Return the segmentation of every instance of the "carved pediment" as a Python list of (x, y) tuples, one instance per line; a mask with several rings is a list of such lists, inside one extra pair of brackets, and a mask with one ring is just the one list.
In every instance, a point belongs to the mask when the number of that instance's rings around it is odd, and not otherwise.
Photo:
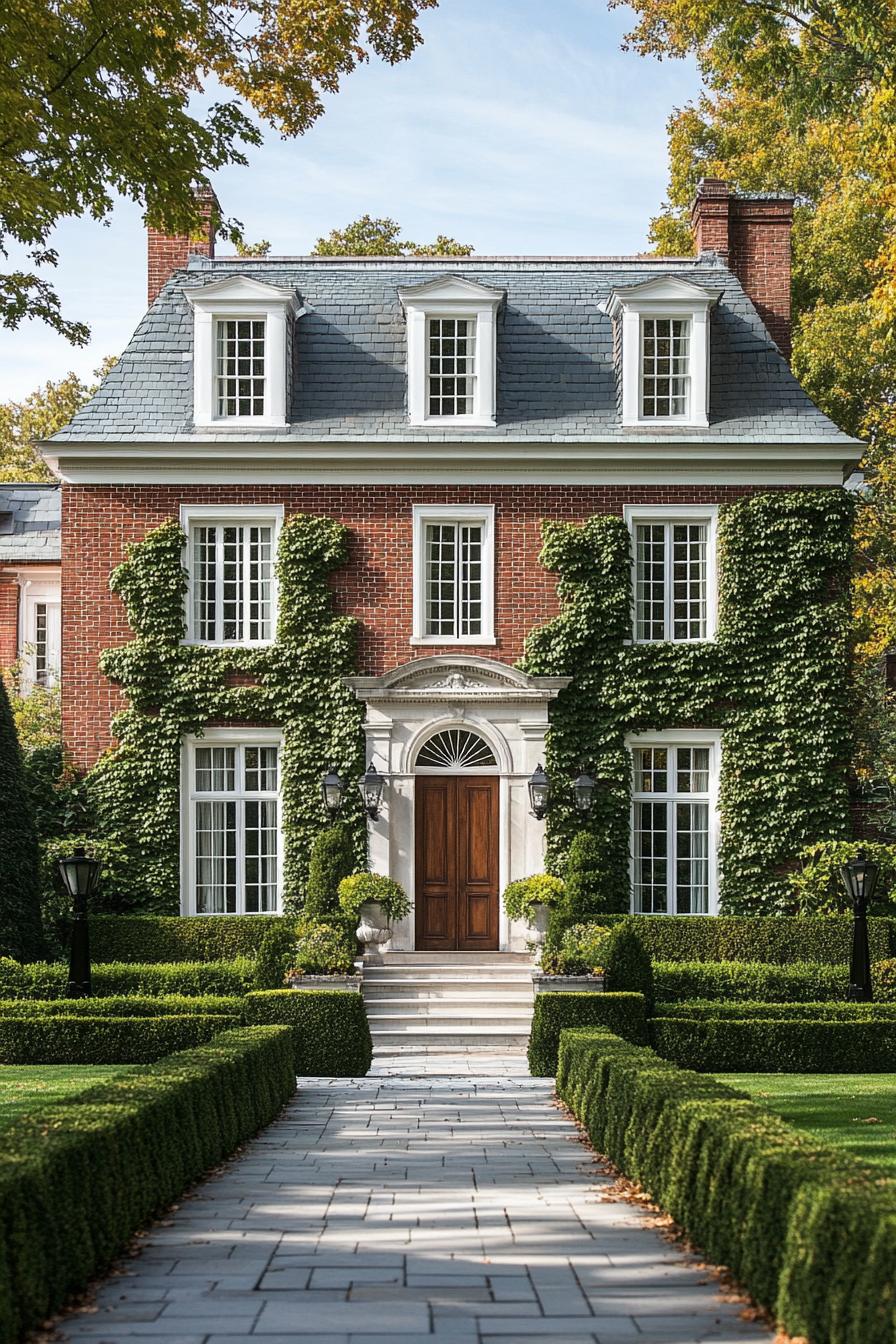
[(347, 679), (360, 699), (403, 699), (459, 702), (464, 700), (551, 698), (568, 683), (568, 678), (533, 678), (508, 665), (484, 658), (443, 655), (413, 660), (378, 678), (356, 677)]

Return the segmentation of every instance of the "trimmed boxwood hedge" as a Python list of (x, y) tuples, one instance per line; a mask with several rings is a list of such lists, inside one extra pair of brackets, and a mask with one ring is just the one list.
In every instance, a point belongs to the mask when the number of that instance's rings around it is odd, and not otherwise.
[(859, 1021), (877, 1020), (888, 1021), (896, 1020), (896, 1003), (832, 1002), (797, 1003), (733, 1002), (710, 1000), (690, 1000), (682, 1002), (669, 1002), (657, 1004), (654, 1010), (654, 1017), (696, 1019), (727, 1019), (748, 1020), (753, 1018), (795, 1020)]
[(656, 1001), (676, 1001), (700, 999), (783, 1002), (844, 1001), (848, 987), (848, 963), (842, 966), (807, 963), (784, 966), (755, 962), (653, 962), (653, 971)]
[[(814, 962), (849, 965), (853, 921), (848, 917), (773, 916), (692, 916), (676, 918), (665, 915), (599, 915), (593, 921), (605, 927), (626, 921), (635, 927), (646, 949), (654, 960), (696, 962), (733, 961), (762, 962), (785, 965), (795, 962)], [(869, 921), (869, 942), (873, 961), (896, 955), (896, 918), (872, 917)], [(547, 939), (548, 947), (559, 947), (564, 928), (575, 921), (556, 913), (552, 917)]]
[(629, 1040), (642, 1044), (648, 1042), (646, 1002), (642, 993), (548, 992), (536, 994), (528, 1051), (529, 1071), (534, 1076), (546, 1077), (555, 1075), (561, 1029), (572, 1027), (602, 1026)]
[(372, 1041), (362, 995), (355, 991), (313, 990), (271, 990), (248, 993), (244, 1001), (245, 1021), (255, 1024), (285, 1024), (292, 1027), (295, 1046), (295, 1072), (302, 1076), (352, 1077), (365, 1075), (369, 1071), (372, 1055)]
[(106, 998), (34, 1000), (0, 1000), (0, 1017), (110, 1016), (125, 1017), (153, 1017), (180, 1014), (223, 1014), (241, 1018), (243, 1009), (243, 997), (166, 995), (157, 997), (123, 996), (117, 995)]
[(723, 1018), (708, 1019), (655, 1018), (650, 1021), (650, 1042), (659, 1054), (681, 1066), (702, 1072), (867, 1073), (896, 1071), (896, 1020), (829, 1021), (767, 1019), (735, 1020)]
[(0, 1017), (0, 1064), (126, 1064), (151, 1063), (168, 1054), (207, 1042), (216, 1034), (240, 1025), (239, 1017), (219, 1015), (180, 1015), (147, 1018), (102, 1016)]
[(255, 956), (266, 933), (271, 927), (282, 925), (291, 931), (295, 928), (296, 918), (268, 915), (154, 916), (97, 915), (90, 918), (90, 935), (92, 955), (99, 962), (147, 963), (208, 962)]
[(17, 1120), (4, 1132), (0, 1168), (0, 1344), (16, 1344), (25, 1331), (39, 1323), (110, 1263), (141, 1225), (164, 1210), (185, 1188), (275, 1118), (295, 1089), (292, 1039), (282, 1027), (225, 1032), (203, 1047), (174, 1055), (54, 1104), (45, 1104)]
[[(132, 995), (153, 996), (176, 994), (194, 996), (242, 996), (254, 987), (254, 963), (247, 958), (228, 961), (158, 964), (95, 963), (91, 968), (94, 996)], [(63, 998), (68, 980), (68, 965), (61, 963), (34, 963), (22, 964), (0, 957), (0, 998), (10, 999), (25, 998), (46, 999)]]
[(896, 1189), (852, 1156), (817, 1141), (714, 1078), (681, 1069), (649, 1050), (597, 1029), (562, 1033), (557, 1078), (557, 1092), (585, 1127), (594, 1146), (665, 1209), (709, 1258), (728, 1267), (761, 1305), (773, 1311), (787, 1332), (823, 1344), (891, 1344), (896, 1334)]

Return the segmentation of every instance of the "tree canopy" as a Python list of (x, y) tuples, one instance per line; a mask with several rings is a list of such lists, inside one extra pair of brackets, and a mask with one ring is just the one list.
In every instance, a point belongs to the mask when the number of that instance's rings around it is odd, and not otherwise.
[(704, 81), (703, 95), (674, 113), (669, 122), (670, 176), (668, 205), (651, 226), (656, 250), (673, 253), (692, 250), (686, 211), (700, 176), (721, 176), (745, 191), (788, 190), (795, 191), (793, 368), (812, 397), (846, 431), (868, 440), (866, 467), (871, 488), (859, 513), (856, 588), (857, 639), (860, 655), (869, 661), (896, 644), (896, 78), (896, 6), (885, 0), (631, 0), (638, 19), (627, 41), (640, 53), (657, 57), (695, 55)]
[[(49, 235), (62, 218), (83, 215), (105, 220), (117, 193), (143, 204), (148, 223), (172, 234), (196, 231), (202, 224), (192, 186), (226, 164), (245, 164), (245, 146), (261, 143), (258, 118), (287, 137), (303, 133), (323, 114), (323, 96), (337, 92), (343, 79), (372, 54), (391, 64), (407, 59), (421, 41), (417, 18), (438, 0), (135, 0), (125, 5), (119, 0), (5, 0), (0, 19), (0, 249), (19, 243), (27, 252), (26, 266), (0, 276), (0, 322), (15, 329), (25, 317), (36, 317), (78, 344), (88, 340), (87, 326), (63, 314), (58, 294), (41, 270), (59, 260)], [(196, 97), (212, 78), (232, 96), (199, 112)], [(221, 230), (235, 242), (241, 234), (239, 221), (225, 220)]]
[(441, 234), (430, 244), (419, 244), (403, 239), (401, 226), (390, 218), (372, 218), (368, 213), (341, 229), (334, 229), (325, 237), (318, 238), (311, 255), (388, 256), (466, 256), (472, 254), (473, 247)]

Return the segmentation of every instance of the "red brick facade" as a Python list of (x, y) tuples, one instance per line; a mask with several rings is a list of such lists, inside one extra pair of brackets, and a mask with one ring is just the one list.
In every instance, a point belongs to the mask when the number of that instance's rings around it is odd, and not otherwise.
[(720, 256), (737, 276), (759, 315), (784, 356), (789, 359), (791, 351), (791, 234), (793, 215), (793, 198), (753, 198), (732, 194), (727, 183), (716, 179), (703, 179), (692, 207), (692, 224), (697, 252), (712, 250)]
[(147, 229), (147, 267), (148, 305), (152, 304), (174, 271), (186, 267), (190, 254), (214, 258), (216, 222), (220, 209), (216, 196), (209, 187), (195, 192), (200, 205), (203, 222), (202, 232), (196, 236), (184, 235), (166, 235), (152, 228)]
[(99, 653), (132, 638), (120, 600), (109, 592), (109, 574), (124, 556), (126, 545), (178, 513), (181, 503), (283, 504), (286, 514), (300, 511), (337, 518), (351, 530), (350, 563), (333, 577), (338, 610), (361, 620), (359, 672), (375, 676), (410, 659), (456, 649), (412, 645), (413, 504), (495, 504), (495, 645), (464, 646), (464, 652), (512, 662), (520, 657), (527, 632), (557, 612), (555, 578), (538, 564), (542, 518), (579, 522), (596, 513), (621, 513), (625, 504), (719, 503), (755, 492), (751, 487), (633, 486), (374, 486), (349, 484), (345, 486), (65, 486), (63, 502), (63, 715), (65, 741), (79, 767), (88, 768), (111, 742), (110, 719), (123, 705), (119, 691), (98, 673)]
[(0, 573), (0, 667), (9, 667), (15, 662), (18, 654), (19, 601), (19, 585), (15, 575)]

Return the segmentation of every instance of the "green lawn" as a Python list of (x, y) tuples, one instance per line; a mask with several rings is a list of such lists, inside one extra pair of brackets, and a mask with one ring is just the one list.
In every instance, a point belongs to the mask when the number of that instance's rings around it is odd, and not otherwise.
[(56, 1101), (80, 1092), (96, 1083), (123, 1072), (123, 1065), (0, 1065), (0, 1130), (7, 1127), (17, 1116), (31, 1109), (37, 1104)]
[(845, 1148), (892, 1177), (896, 1177), (896, 1074), (837, 1075), (799, 1074), (721, 1074), (720, 1081), (745, 1092), (795, 1126), (811, 1132), (834, 1146)]

